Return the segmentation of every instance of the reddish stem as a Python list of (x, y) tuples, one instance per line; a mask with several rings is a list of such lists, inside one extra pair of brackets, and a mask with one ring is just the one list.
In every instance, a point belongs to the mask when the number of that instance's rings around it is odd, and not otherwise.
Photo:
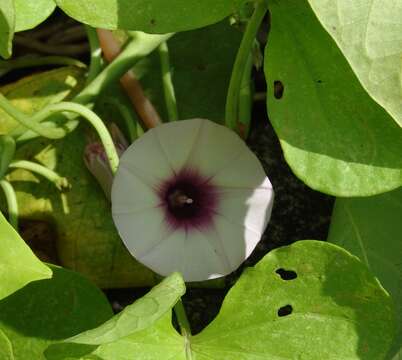
[[(149, 129), (162, 124), (162, 122), (158, 113), (150, 101), (145, 95), (139, 82), (131, 70), (121, 77), (120, 82), (131, 101), (136, 111), (144, 125)], [(107, 62), (113, 61), (121, 52), (121, 48), (111, 31), (102, 29), (97, 29), (100, 44), (104, 57)]]

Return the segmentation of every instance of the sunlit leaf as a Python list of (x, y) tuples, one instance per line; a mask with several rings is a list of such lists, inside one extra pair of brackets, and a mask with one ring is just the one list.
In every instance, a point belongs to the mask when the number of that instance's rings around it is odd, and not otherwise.
[(33, 28), (45, 20), (52, 13), (56, 6), (53, 0), (37, 0), (33, 1), (19, 0), (14, 0), (15, 8), (15, 32), (26, 30)]
[(378, 104), (370, 98), (358, 81), (347, 62), (334, 42), (318, 22), (306, 0), (294, 1), (290, 0), (270, 1), (271, 27), (265, 58), (265, 71), (268, 87), (268, 109), (269, 117), (280, 140), (286, 160), (295, 174), (309, 186), (317, 190), (337, 196), (368, 196), (394, 189), (402, 185), (402, 130)]
[(339, 247), (325, 242), (311, 241), (301, 241), (289, 246), (274, 250), (270, 253), (253, 268), (248, 269), (228, 294), (216, 319), (198, 335), (191, 337), (180, 337), (171, 325), (170, 313), (150, 327), (114, 342), (100, 345), (88, 345), (68, 343), (54, 345), (46, 350), (47, 360), (86, 359), (123, 360), (133, 357), (139, 360), (174, 359), (220, 360), (229, 359), (243, 360), (276, 359), (293, 359), (297, 354), (301, 359), (318, 360), (326, 359), (371, 360), (382, 360), (390, 345), (394, 331), (394, 323), (391, 299), (374, 277), (358, 259)]
[(84, 1), (65, 0), (56, 0), (57, 5), (70, 16), (81, 22), (97, 27), (111, 29), (116, 29), (139, 30), (150, 33), (165, 33), (182, 31), (202, 27), (219, 21), (236, 10), (237, 6), (238, 0), (205, 0), (201, 1), (197, 0), (172, 0), (168, 1), (162, 0), (91, 0)]
[(325, 28), (334, 39), (351, 65), (363, 86), (373, 98), (388, 111), (398, 124), (402, 127), (402, 85), (401, 81), (402, 71), (401, 61), (402, 53), (402, 3), (398, 0), (345, 1), (341, 0), (308, 0), (317, 16)]

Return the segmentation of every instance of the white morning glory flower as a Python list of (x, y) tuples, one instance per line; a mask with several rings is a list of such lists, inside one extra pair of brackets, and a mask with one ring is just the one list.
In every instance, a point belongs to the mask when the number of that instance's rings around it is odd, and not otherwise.
[(193, 119), (168, 123), (150, 130), (133, 143), (123, 154), (112, 187), (112, 211), (114, 222), (125, 245), (136, 259), (159, 274), (166, 276), (175, 271), (180, 271), (186, 281), (200, 281), (224, 276), (235, 270), (251, 253), (259, 241), (270, 217), (274, 195), (272, 186), (256, 156), (250, 151), (242, 139), (232, 131), (208, 120)]

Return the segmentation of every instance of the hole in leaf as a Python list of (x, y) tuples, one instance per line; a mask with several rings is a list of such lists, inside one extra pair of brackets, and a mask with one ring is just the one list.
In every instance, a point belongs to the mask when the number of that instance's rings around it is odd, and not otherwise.
[(281, 81), (274, 81), (274, 97), (277, 99), (281, 99), (283, 95), (284, 89), (284, 87)]
[(293, 309), (291, 305), (288, 305), (281, 307), (278, 311), (277, 313), (279, 317), (281, 317), (289, 315), (292, 313)]
[(292, 280), (297, 278), (297, 273), (294, 271), (290, 270), (286, 270), (282, 268), (278, 269), (277, 268), (276, 272), (279, 276), (280, 274), (281, 279), (286, 280)]

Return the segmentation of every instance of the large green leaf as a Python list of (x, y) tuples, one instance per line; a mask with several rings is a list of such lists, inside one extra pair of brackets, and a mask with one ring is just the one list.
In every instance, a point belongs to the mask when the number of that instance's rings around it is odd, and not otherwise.
[(379, 279), (392, 296), (396, 306), (397, 322), (399, 326), (398, 333), (388, 359), (402, 360), (402, 223), (401, 219), (402, 207), (402, 188), (390, 192), (375, 197), (346, 199), (337, 199), (333, 214), (328, 240), (344, 247), (362, 260)]
[(134, 357), (139, 360), (178, 359), (214, 360), (301, 359), (311, 360), (334, 359), (378, 360), (383, 358), (391, 343), (394, 331), (394, 323), (391, 299), (378, 282), (358, 259), (337, 246), (328, 243), (315, 241), (301, 241), (289, 246), (274, 250), (254, 267), (247, 270), (226, 297), (219, 315), (204, 331), (193, 337), (181, 338), (171, 325), (170, 313), (161, 319), (153, 326), (119, 340), (99, 346), (67, 343), (50, 347), (46, 352), (47, 360), (80, 359), (124, 360)]
[[(201, 353), (199, 359), (226, 359), (232, 357), (239, 359), (292, 359), (297, 357), (310, 360), (335, 359), (353, 359), (376, 360), (382, 359), (392, 340), (394, 323), (391, 300), (373, 276), (359, 260), (342, 249), (324, 242), (312, 241), (302, 241), (287, 247), (280, 248), (270, 253), (254, 268), (247, 271), (228, 295), (217, 318), (199, 335), (193, 339), (192, 348), (196, 353)], [(286, 314), (290, 311), (289, 315), (279, 316), (281, 309)], [(283, 279), (295, 277), (290, 280)]]
[[(230, 79), (233, 64), (241, 39), (241, 31), (229, 25), (229, 21), (225, 20), (217, 24), (202, 29), (176, 34), (168, 42), (172, 78), (175, 90), (179, 119), (187, 119), (197, 117), (206, 118), (220, 123), (224, 121), (226, 95)], [(164, 98), (159, 55), (155, 52), (145, 59), (141, 60), (134, 68), (134, 72), (140, 80), (147, 96), (157, 108), (163, 119), (167, 121), (167, 113)], [(211, 46), (212, 42), (220, 46)]]
[(120, 313), (97, 328), (78, 335), (67, 340), (70, 342), (85, 344), (96, 345), (113, 342), (120, 339), (151, 326), (169, 312), (185, 292), (185, 285), (182, 276), (178, 273), (174, 273), (153, 288), (144, 296), (132, 304), (128, 306)]
[(13, 0), (2, 0), (0, 3), (0, 54), (3, 58), (7, 58), (11, 56), (12, 48), (12, 41), (14, 33), (15, 25), (15, 12)]
[[(10, 360), (40, 360), (45, 359), (43, 352), (49, 345), (88, 329), (98, 326), (112, 316), (112, 310), (106, 298), (101, 291), (84, 278), (76, 273), (57, 267), (52, 267), (53, 275), (51, 279), (37, 281), (29, 284), (0, 302), (0, 343), (8, 343), (11, 350)], [(0, 346), (0, 355), (4, 352)], [(5, 359), (8, 359), (6, 351)]]
[(45, 20), (51, 15), (56, 6), (55, 2), (52, 0), (37, 0), (33, 1), (19, 0), (14, 0), (15, 8), (15, 32), (20, 31), (27, 30), (33, 28)]
[(325, 28), (334, 39), (348, 60), (363, 86), (373, 98), (389, 112), (400, 126), (402, 126), (402, 85), (401, 81), (402, 71), (401, 61), (402, 53), (402, 3), (398, 0), (343, 1), (339, 0), (308, 0), (317, 16)]
[(368, 196), (394, 189), (402, 185), (402, 131), (382, 108), (369, 97), (356, 78), (341, 52), (319, 23), (306, 0), (282, 0), (270, 2), (271, 17), (271, 30), (266, 50), (265, 65), (265, 72), (268, 85), (268, 111), (270, 119), (279, 138), (287, 161), (296, 175), (308, 185), (317, 190), (337, 196)]
[(3, 299), (32, 281), (50, 278), (52, 274), (51, 270), (38, 259), (36, 257), (18, 234), (7, 221), (0, 212), (0, 299)]
[(94, 27), (98, 27), (110, 29), (116, 29), (139, 30), (150, 33), (162, 33), (177, 32), (202, 27), (219, 21), (236, 10), (238, 0), (205, 0), (201, 1), (197, 0), (91, 0), (84, 1), (67, 0), (56, 0), (57, 5), (70, 16), (81, 22), (88, 24)]

